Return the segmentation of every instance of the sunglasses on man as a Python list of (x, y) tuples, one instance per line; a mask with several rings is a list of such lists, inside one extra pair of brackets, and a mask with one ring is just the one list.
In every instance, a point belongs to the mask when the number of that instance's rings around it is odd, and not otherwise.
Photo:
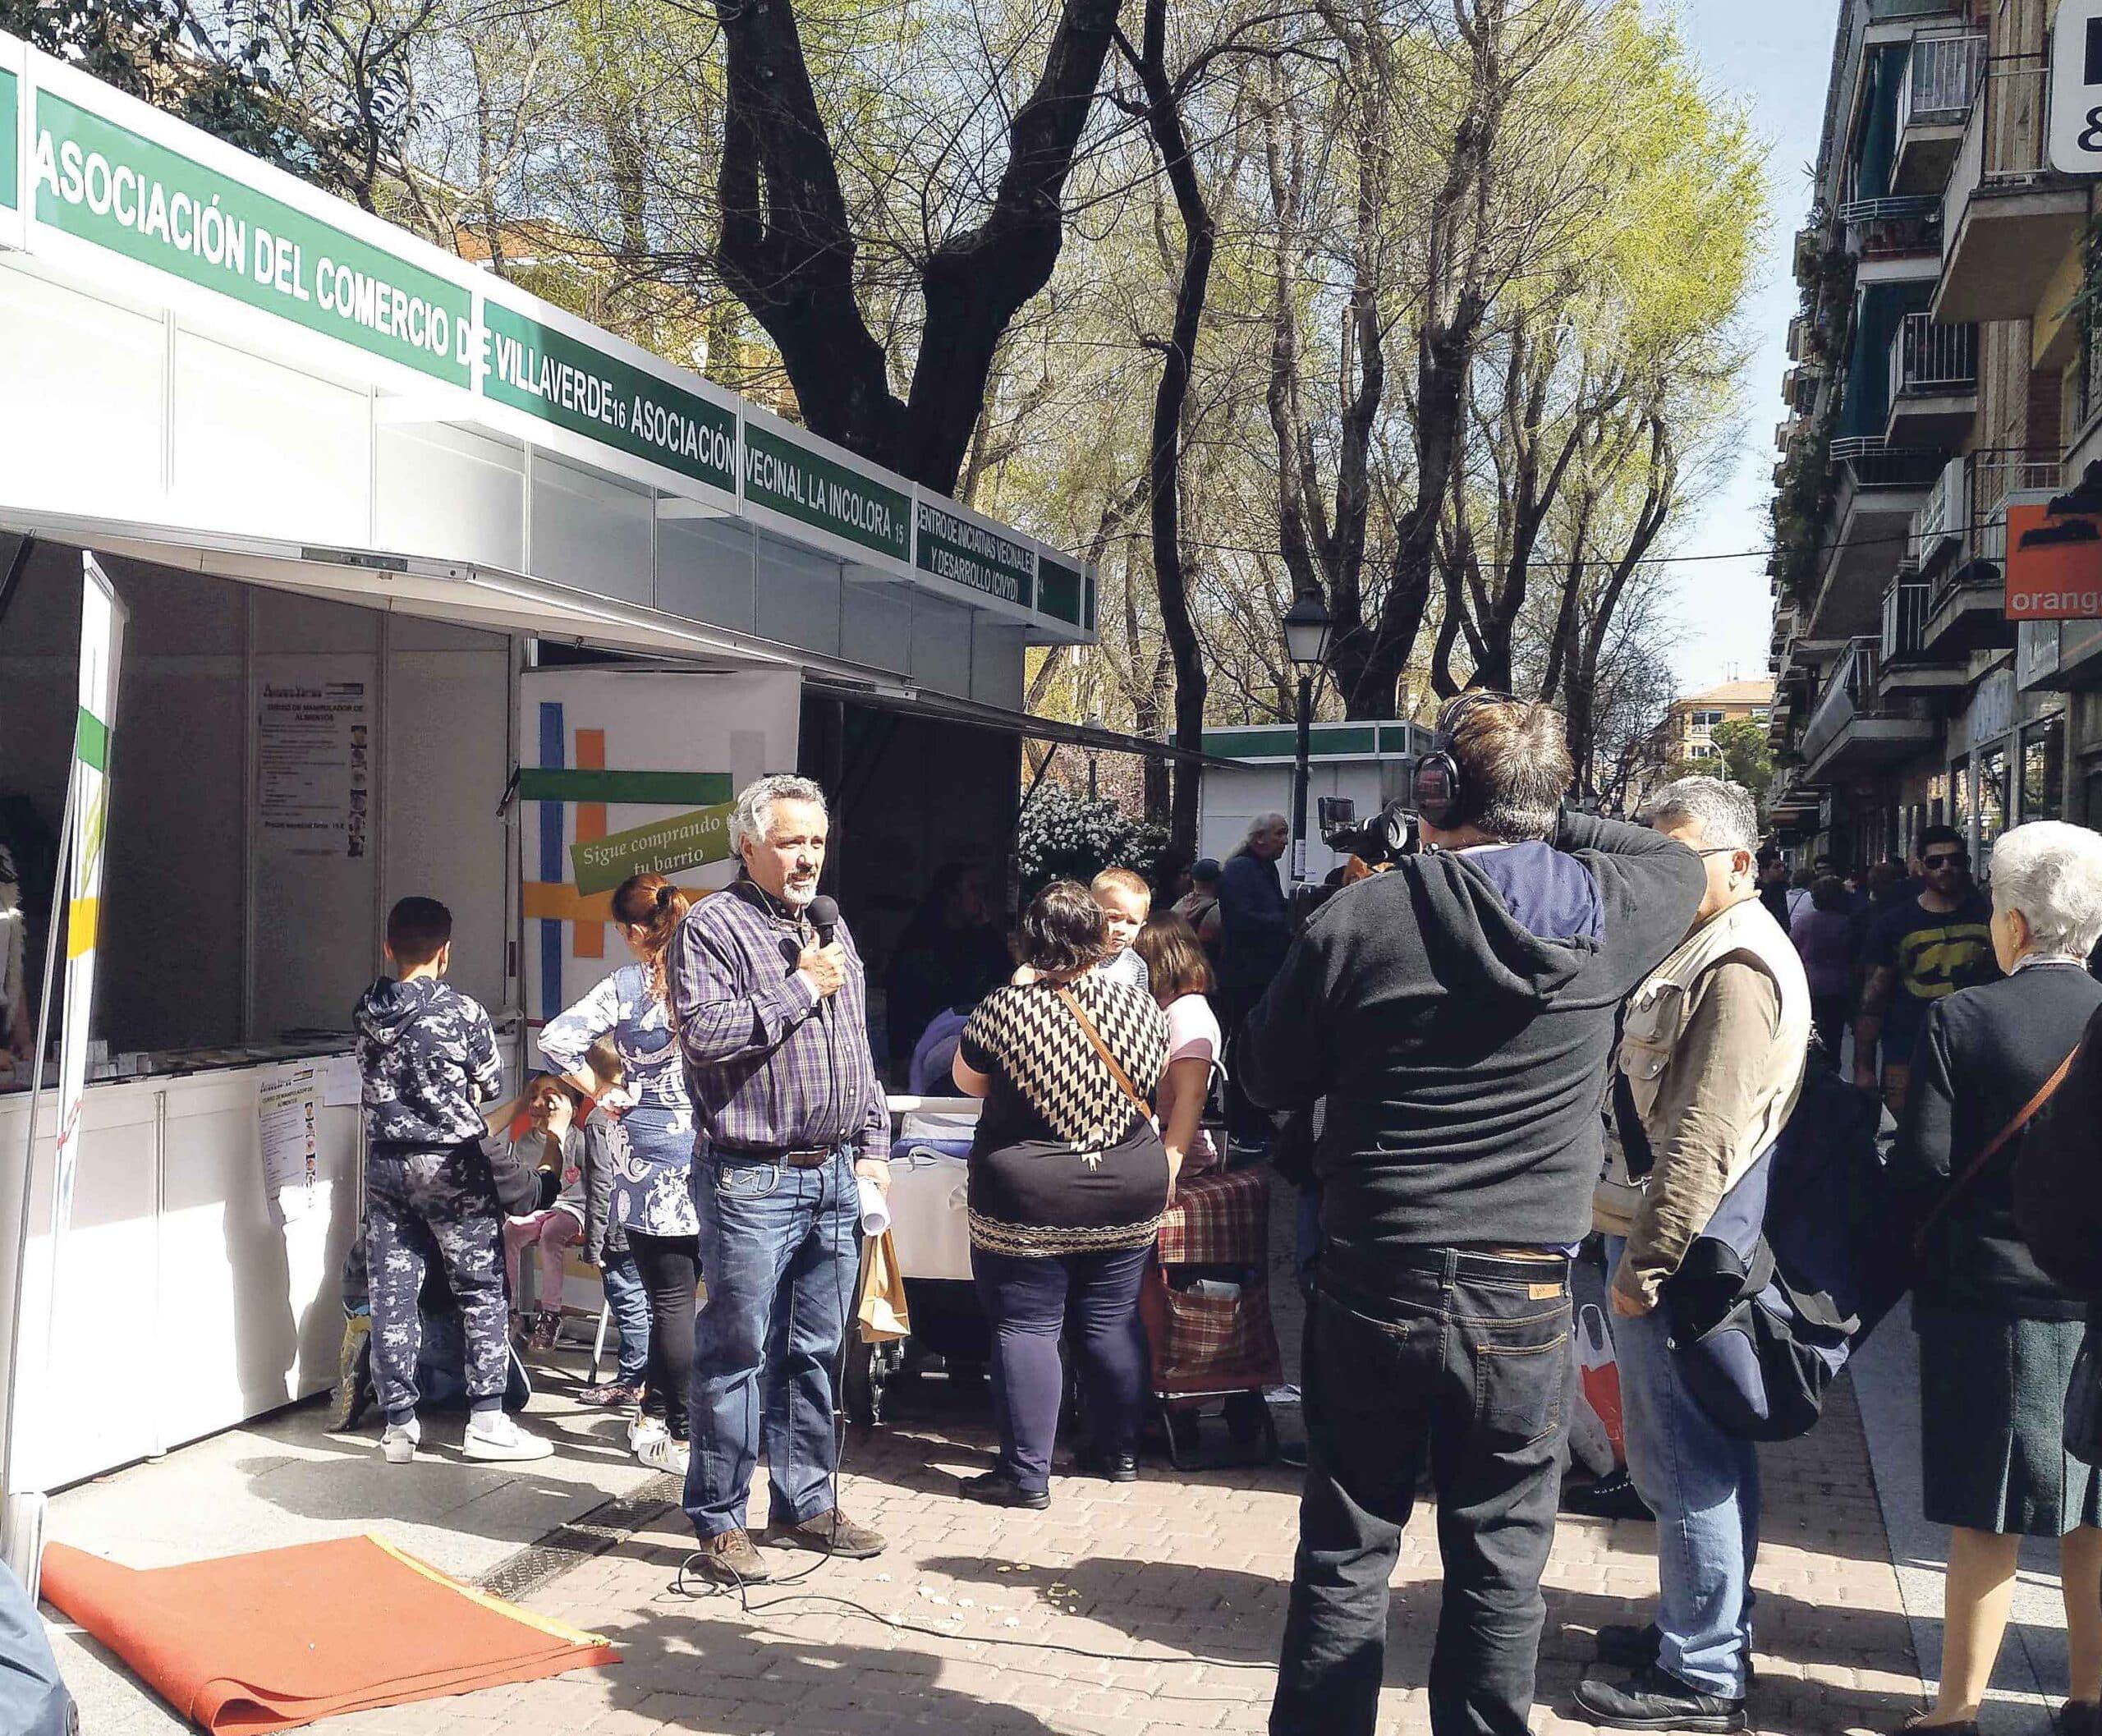
[(1922, 857), (1922, 866), (1930, 872), (1960, 869), (1964, 865), (1965, 858), (1962, 852)]

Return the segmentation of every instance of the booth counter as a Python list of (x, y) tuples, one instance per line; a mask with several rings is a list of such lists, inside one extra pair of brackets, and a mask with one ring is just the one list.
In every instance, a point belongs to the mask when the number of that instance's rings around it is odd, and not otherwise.
[[(283, 1068), (275, 1061), (179, 1075), (94, 1083), (86, 1093), (71, 1221), (53, 1285), (49, 1378), (24, 1393), (39, 1420), (44, 1460), (54, 1486), (162, 1453), (331, 1385), (343, 1320), (337, 1278), (356, 1216), (357, 1109), (324, 1104), (315, 1126), (315, 1180), (310, 1198), (287, 1222), (266, 1190), (259, 1150), (259, 1086)], [(27, 1135), (28, 1094), (0, 1095), (0, 1150), (19, 1155)], [(53, 1093), (45, 1095), (31, 1212), (48, 1215)], [(31, 1284), (51, 1283), (48, 1240), (31, 1241)], [(0, 1245), (13, 1247), (18, 1201), (0, 1194)], [(30, 1345), (24, 1360), (34, 1366), (42, 1347)]]

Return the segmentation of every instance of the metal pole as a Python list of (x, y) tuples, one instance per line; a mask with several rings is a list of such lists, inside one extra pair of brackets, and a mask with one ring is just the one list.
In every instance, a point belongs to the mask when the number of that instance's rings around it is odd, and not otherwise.
[(38, 1122), (57, 973), (58, 928), (67, 918), (71, 879), (70, 852), (77, 815), (80, 777), (77, 764), (71, 769), (62, 820), (52, 904), (47, 920), (46, 953), (27, 1114), (27, 1137), (21, 1192), (11, 1310), (5, 1329), (7, 1353), (4, 1408), (0, 1410), (0, 1499), (5, 1499), (4, 1528), (0, 1544), (18, 1578), (34, 1597), (41, 1544), (41, 1508), (24, 1508), (25, 1464), (31, 1455), (21, 1452), (16, 1428), (26, 1341), (23, 1329), (36, 1164)]
[(1295, 885), (1303, 885), (1306, 879), (1306, 814), (1310, 772), (1310, 726), (1313, 679), (1310, 672), (1300, 676), (1297, 699), (1297, 741), (1292, 812), (1292, 879)]

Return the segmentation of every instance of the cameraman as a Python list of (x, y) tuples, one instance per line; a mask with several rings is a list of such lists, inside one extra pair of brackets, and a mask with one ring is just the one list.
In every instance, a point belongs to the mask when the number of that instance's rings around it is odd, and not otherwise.
[(1324, 1187), (1324, 1235), (1301, 1371), (1310, 1459), (1271, 1731), (1372, 1734), (1381, 1686), (1389, 1578), (1426, 1459), (1438, 1491), (1445, 1594), (1429, 1680), (1431, 1729), (1440, 1736), (1525, 1736), (1545, 1608), (1540, 1586), (1554, 1536), (1570, 1323), (1569, 1256), (1586, 1233), (1602, 1158), (1601, 1113), (1619, 1003), (1687, 934), (1705, 890), (1703, 863), (1687, 847), (1646, 829), (1560, 811), (1572, 768), (1559, 718), (1548, 707), (1477, 690), (1450, 701), (1415, 782), (1423, 850), (1337, 895), (1311, 919), (1249, 1022), (1238, 1063), (1251, 1100), (1278, 1110), (1328, 1099), (1314, 1166)]

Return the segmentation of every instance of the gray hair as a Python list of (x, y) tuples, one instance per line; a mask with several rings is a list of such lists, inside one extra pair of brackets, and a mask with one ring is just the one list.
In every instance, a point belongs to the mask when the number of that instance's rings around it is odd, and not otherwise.
[(729, 822), (729, 838), (733, 853), (741, 856), (746, 840), (762, 844), (769, 838), (773, 805), (784, 800), (814, 803), (822, 812), (828, 811), (824, 792), (815, 781), (794, 774), (776, 774), (763, 776), (749, 783), (737, 794)]
[(2048, 820), (2021, 824), (2003, 834), (1994, 845), (1991, 861), (1991, 893), (1995, 909), (2002, 913), (2018, 910), (2028, 922), (2033, 950), (2086, 957), (2102, 938), (2102, 836), (2081, 826)]
[(1742, 785), (1704, 774), (1678, 778), (1657, 792), (1647, 807), (1646, 820), (1650, 825), (1659, 829), (1681, 828), (1691, 823), (1698, 826), (1703, 843), (1717, 847), (1756, 852), (1759, 827), (1756, 803), (1750, 791)]
[(1240, 842), (1231, 853), (1228, 860), (1247, 854), (1256, 836), (1263, 831), (1275, 827), (1282, 827), (1289, 829), (1290, 821), (1283, 812), (1269, 811), (1255, 815), (1249, 820)]

